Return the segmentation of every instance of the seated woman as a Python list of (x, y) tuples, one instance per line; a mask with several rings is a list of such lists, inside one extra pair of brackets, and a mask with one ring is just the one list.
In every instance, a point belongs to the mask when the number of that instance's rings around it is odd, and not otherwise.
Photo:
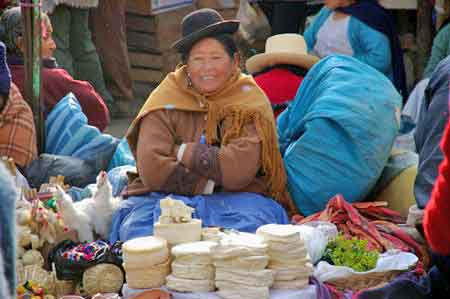
[[(52, 57), (55, 49), (55, 44), (52, 38), (52, 28), (48, 15), (42, 14), (42, 47), (41, 56), (43, 61), (43, 65), (41, 75), (42, 86), (41, 91), (41, 96), (48, 114), (56, 104), (61, 99), (70, 92), (74, 93), (79, 101), (83, 111), (86, 115), (90, 125), (97, 127), (102, 131), (109, 125), (109, 113), (106, 105), (100, 96), (88, 82), (75, 80), (63, 69), (59, 68)], [(2, 34), (0, 37), (6, 44), (8, 57), (8, 63), (11, 69), (13, 82), (18, 86), (24, 96), (25, 74), (23, 55), (24, 47), (22, 17), (20, 7), (14, 7), (5, 11), (0, 20), (0, 26)]]
[(182, 38), (172, 46), (181, 53), (183, 66), (170, 73), (151, 95), (128, 130), (127, 137), (131, 149), (136, 159), (138, 175), (128, 186), (124, 194), (127, 198), (113, 217), (113, 226), (110, 241), (125, 240), (153, 233), (153, 224), (157, 219), (159, 200), (169, 194), (176, 199), (180, 199), (195, 209), (194, 217), (202, 219), (204, 226), (217, 226), (250, 232), (254, 232), (260, 225), (270, 223), (288, 223), (288, 218), (280, 203), (291, 213), (296, 213), (286, 189), (286, 176), (278, 147), (276, 130), (272, 111), (268, 100), (250, 76), (242, 74), (239, 68), (239, 56), (232, 34), (238, 30), (239, 21), (224, 20), (217, 11), (210, 9), (200, 9), (186, 16), (182, 23)]
[(306, 30), (304, 34), (310, 53), (322, 58), (331, 54), (339, 54), (350, 55), (380, 71), (393, 81), (394, 85), (403, 97), (407, 97), (406, 78), (403, 60), (403, 56), (398, 37), (395, 31), (395, 25), (389, 13), (375, 0), (325, 0), (325, 5), (311, 24)]
[(415, 180), (414, 191), (416, 201), (419, 208), (424, 209), (427, 205), (438, 175), (438, 168), (444, 158), (444, 154), (439, 146), (449, 118), (448, 104), (450, 79), (448, 75), (450, 71), (450, 57), (448, 57), (440, 62), (433, 73), (431, 77), (422, 101), (421, 105), (414, 138), (416, 149), (419, 156), (418, 173)]
[(255, 55), (249, 58), (246, 63), (246, 68), (249, 73), (253, 74), (255, 80), (259, 87), (263, 89), (270, 101), (276, 118), (287, 106), (294, 98), (301, 83), (308, 70), (319, 60), (317, 57), (307, 54), (306, 44), (302, 36), (297, 34), (281, 34), (270, 37), (266, 41), (265, 53)]
[(13, 158), (17, 166), (22, 169), (29, 165), (37, 156), (36, 134), (32, 111), (28, 105), (24, 100), (17, 87), (11, 83), (11, 74), (6, 62), (5, 51), (6, 53), (5, 45), (0, 41), (0, 156), (4, 156)]
[(442, 26), (439, 30), (436, 36), (433, 41), (432, 50), (426, 67), (424, 73), (423, 78), (429, 78), (439, 63), (449, 55), (450, 55), (450, 22)]

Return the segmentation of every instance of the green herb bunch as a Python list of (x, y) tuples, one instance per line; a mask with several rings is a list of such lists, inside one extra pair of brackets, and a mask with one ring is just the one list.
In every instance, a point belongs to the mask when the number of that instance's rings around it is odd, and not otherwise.
[(323, 259), (331, 264), (338, 266), (347, 266), (359, 272), (367, 271), (375, 268), (380, 253), (375, 250), (371, 251), (367, 249), (368, 240), (361, 240), (355, 237), (347, 239), (341, 234), (334, 240), (329, 242), (324, 253)]

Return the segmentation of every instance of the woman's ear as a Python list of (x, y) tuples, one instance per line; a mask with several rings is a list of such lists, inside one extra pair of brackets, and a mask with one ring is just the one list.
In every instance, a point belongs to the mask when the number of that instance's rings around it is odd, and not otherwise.
[(239, 52), (235, 52), (237, 53), (234, 53), (233, 62), (234, 67), (238, 67), (240, 66), (240, 62), (241, 58)]

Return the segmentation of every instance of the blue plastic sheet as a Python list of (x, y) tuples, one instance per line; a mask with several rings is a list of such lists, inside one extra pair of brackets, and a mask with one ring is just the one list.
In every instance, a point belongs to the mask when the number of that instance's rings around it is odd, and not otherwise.
[(74, 157), (86, 161), (90, 161), (95, 168), (101, 170), (106, 170), (119, 142), (117, 138), (107, 134), (103, 134), (95, 127), (88, 125), (88, 121), (81, 108), (74, 94), (70, 93), (57, 103), (48, 116), (46, 122), (46, 145), (45, 152), (49, 154)]
[(337, 194), (342, 194), (347, 201), (352, 202), (364, 199), (379, 178), (389, 156), (393, 142), (398, 130), (398, 120), (402, 99), (388, 78), (371, 67), (351, 57), (335, 55), (323, 59), (310, 70), (302, 83), (292, 104), (279, 117), (277, 123), (280, 147), (288, 177), (288, 188), (298, 208), (303, 214), (308, 215), (323, 210), (330, 198)]
[(110, 162), (108, 167), (108, 171), (120, 166), (127, 166), (125, 165), (135, 166), (136, 162), (131, 152), (131, 150), (127, 141), (124, 137), (120, 142), (116, 149), (116, 150)]
[[(254, 193), (219, 193), (210, 195), (201, 195), (190, 197), (175, 195), (170, 195), (171, 198), (181, 200), (186, 204), (196, 209), (192, 217), (202, 219), (203, 227), (215, 226), (254, 233), (259, 226), (271, 223), (288, 224), (288, 218), (284, 209), (277, 203), (273, 200)], [(121, 202), (121, 207), (113, 214), (112, 228), (110, 236), (110, 242), (113, 243), (118, 240), (125, 241), (135, 238), (153, 234), (153, 224), (157, 221), (160, 214), (159, 201), (167, 196), (166, 194), (156, 193), (149, 193), (148, 195), (142, 196), (131, 197)]]

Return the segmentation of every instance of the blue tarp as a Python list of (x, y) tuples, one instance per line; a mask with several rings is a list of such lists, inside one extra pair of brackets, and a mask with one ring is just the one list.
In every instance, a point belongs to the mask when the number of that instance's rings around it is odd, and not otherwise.
[(324, 58), (311, 69), (303, 81), (292, 104), (278, 118), (278, 130), (280, 147), (288, 177), (288, 188), (299, 210), (306, 215), (323, 210), (330, 198), (339, 193), (349, 202), (361, 200), (369, 193), (379, 177), (389, 156), (393, 142), (398, 130), (398, 121), (401, 105), (401, 98), (388, 78), (371, 67), (351, 57), (335, 55)]
[(116, 149), (116, 150), (110, 162), (108, 167), (108, 171), (121, 166), (135, 166), (136, 164), (135, 160), (131, 152), (131, 150), (127, 141), (124, 137), (120, 142)]
[(74, 94), (70, 93), (57, 103), (48, 116), (46, 122), (46, 145), (45, 152), (49, 154), (74, 157), (86, 161), (91, 161), (94, 167), (101, 170), (106, 170), (119, 142), (117, 138), (107, 134), (103, 134), (95, 127), (88, 125), (88, 121), (81, 108)]
[[(202, 219), (203, 227), (215, 226), (254, 233), (259, 226), (271, 223), (288, 224), (288, 218), (283, 208), (273, 200), (254, 193), (219, 193), (210, 195), (198, 195), (193, 197), (189, 197), (177, 195), (170, 195), (171, 198), (181, 200), (186, 204), (194, 208), (193, 218)], [(152, 235), (154, 222), (157, 222), (160, 214), (159, 201), (168, 195), (159, 193), (149, 193), (148, 195), (131, 197), (121, 202), (121, 206), (113, 215), (112, 227), (110, 237), (110, 244), (118, 240), (125, 241), (138, 237)]]

